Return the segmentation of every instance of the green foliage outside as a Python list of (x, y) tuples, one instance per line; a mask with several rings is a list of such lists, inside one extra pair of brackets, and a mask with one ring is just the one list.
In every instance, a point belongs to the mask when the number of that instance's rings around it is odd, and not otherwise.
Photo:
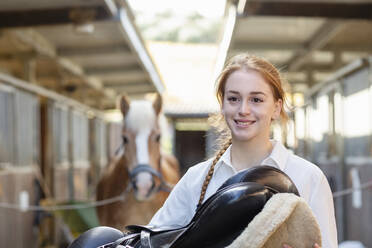
[(169, 10), (150, 16), (147, 16), (140, 12), (136, 12), (136, 22), (143, 36), (146, 40), (159, 41), (181, 42), (188, 43), (214, 43), (218, 41), (221, 34), (222, 18), (206, 18), (195, 12), (194, 14), (187, 16), (177, 16)]

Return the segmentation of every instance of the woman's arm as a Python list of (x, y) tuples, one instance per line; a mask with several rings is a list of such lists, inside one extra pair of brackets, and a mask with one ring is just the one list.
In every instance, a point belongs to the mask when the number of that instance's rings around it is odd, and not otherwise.
[(176, 185), (171, 192), (164, 204), (157, 212), (153, 217), (149, 224), (150, 226), (163, 227), (180, 227), (185, 226), (193, 215), (191, 206), (192, 202), (190, 190), (188, 188), (188, 173), (186, 173)]

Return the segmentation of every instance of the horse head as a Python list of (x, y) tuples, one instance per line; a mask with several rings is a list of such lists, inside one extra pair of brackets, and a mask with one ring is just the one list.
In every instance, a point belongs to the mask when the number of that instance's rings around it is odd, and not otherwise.
[(135, 198), (140, 201), (149, 200), (158, 190), (163, 181), (161, 173), (161, 165), (160, 142), (161, 135), (159, 121), (159, 117), (162, 105), (162, 99), (158, 94), (154, 102), (143, 100), (138, 100), (130, 102), (127, 97), (122, 96), (120, 102), (120, 108), (123, 115), (123, 120), (122, 139), (124, 150), (123, 156), (133, 189)]

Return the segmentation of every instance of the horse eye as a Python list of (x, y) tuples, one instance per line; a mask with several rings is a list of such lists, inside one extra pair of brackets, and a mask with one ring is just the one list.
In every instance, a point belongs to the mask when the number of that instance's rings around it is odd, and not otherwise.
[(161, 135), (159, 133), (157, 136), (156, 134), (155, 140), (156, 142), (160, 142)]
[(122, 137), (123, 141), (124, 144), (128, 144), (129, 140), (127, 136), (123, 135)]

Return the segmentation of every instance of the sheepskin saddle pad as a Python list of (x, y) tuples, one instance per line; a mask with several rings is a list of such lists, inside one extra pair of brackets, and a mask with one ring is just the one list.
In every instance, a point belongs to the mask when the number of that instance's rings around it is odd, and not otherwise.
[(238, 238), (237, 237), (231, 245), (226, 248), (279, 248), (283, 247), (283, 244), (287, 244), (294, 248), (310, 248), (316, 243), (321, 246), (321, 236), (319, 226), (310, 208), (303, 198), (301, 198), (293, 194), (285, 193), (274, 194), (265, 205), (262, 211), (257, 215), (252, 220)]
[[(287, 222), (292, 218), (283, 219), (284, 217), (279, 218), (275, 215), (285, 216), (280, 211), (275, 212), (277, 205), (286, 209), (288, 202), (282, 199), (285, 204), (278, 203), (270, 205), (267, 211), (265, 206), (275, 194), (290, 199), (299, 199), (299, 194), (294, 184), (288, 176), (280, 170), (270, 166), (258, 166), (240, 172), (229, 179), (210, 197), (199, 207), (189, 224), (181, 228), (159, 227), (132, 225), (126, 227), (127, 231), (123, 233), (115, 229), (107, 227), (97, 227), (89, 230), (77, 238), (69, 247), (73, 248), (116, 247), (120, 245), (129, 248), (188, 248), (192, 247), (217, 248), (229, 246), (234, 247), (266, 247), (266, 242), (279, 240), (274, 237), (283, 235), (276, 232), (281, 229), (268, 225), (273, 222), (275, 227)], [(251, 237), (251, 232), (256, 238), (257, 246), (251, 246), (251, 240), (247, 241), (246, 234)], [(260, 223), (266, 223), (267, 227), (263, 227)], [(269, 247), (281, 247), (277, 244)], [(252, 227), (253, 222), (258, 224)], [(260, 218), (256, 222), (256, 216)], [(271, 237), (266, 239), (266, 235)]]

